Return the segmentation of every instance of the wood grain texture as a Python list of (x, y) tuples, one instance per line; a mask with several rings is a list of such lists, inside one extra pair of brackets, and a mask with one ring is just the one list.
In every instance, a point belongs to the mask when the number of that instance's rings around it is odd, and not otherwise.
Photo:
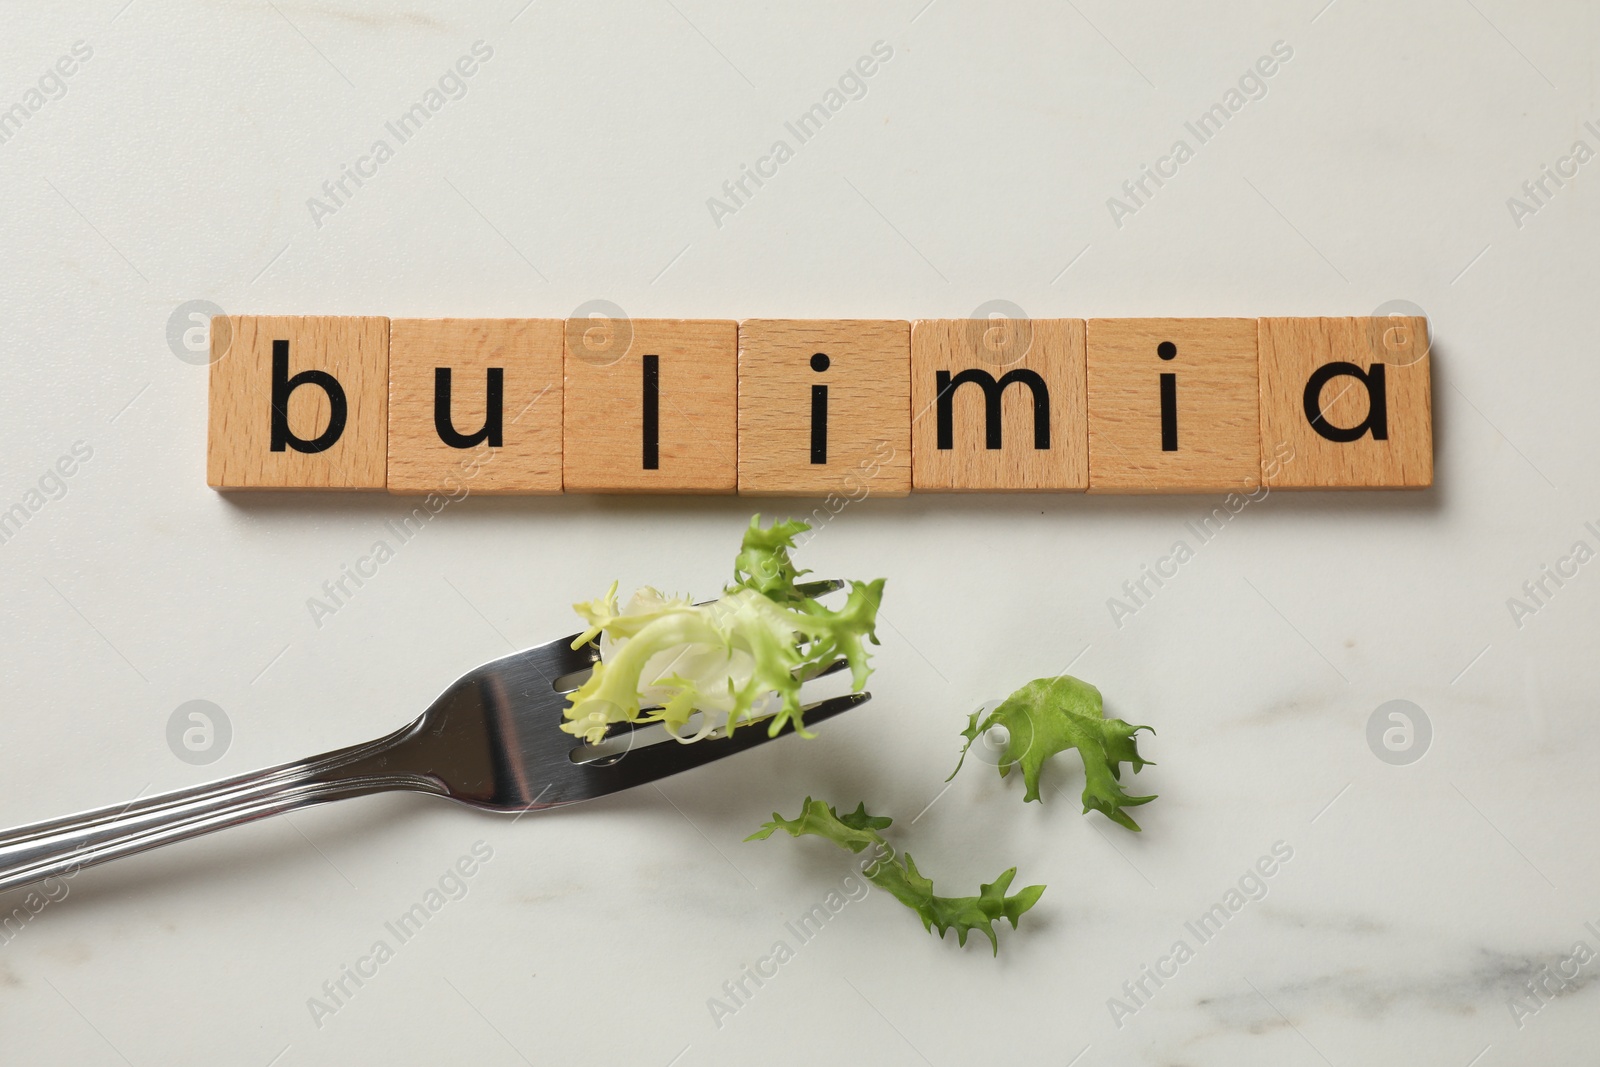
[[(213, 361), (210, 366), (207, 483), (216, 488), (296, 488), (383, 489), (386, 475), (388, 320), (382, 317), (297, 316), (229, 316), (225, 329), (212, 328)], [(272, 449), (274, 341), (287, 341), (287, 382), (306, 371), (331, 373), (344, 397), (344, 426), (326, 450), (304, 453), (286, 441), (281, 451)], [(302, 441), (313, 442), (331, 430), (329, 393), (317, 383), (306, 383), (289, 390), (286, 412), (288, 430)]]
[[(1084, 322), (1076, 319), (1004, 320), (947, 319), (913, 321), (911, 332), (913, 491), (1081, 491), (1088, 486)], [(1000, 397), (997, 427), (989, 426), (990, 394)], [(1042, 419), (1033, 385), (1042, 383), (1045, 399)], [(939, 387), (941, 371), (950, 377), (942, 396)], [(999, 448), (989, 448), (995, 428), (999, 433)], [(1047, 448), (1038, 448), (1040, 432), (1047, 436)], [(941, 449), (942, 426), (950, 431)], [(1037, 374), (1037, 383), (1022, 378)], [(982, 379), (961, 378), (976, 373)]]
[[(567, 492), (692, 493), (733, 493), (737, 487), (737, 405), (738, 383), (737, 324), (731, 320), (609, 320), (597, 336), (594, 320), (566, 321), (564, 477)], [(653, 393), (653, 451), (645, 427)]]
[[(1223, 491), (1256, 487), (1260, 482), (1260, 433), (1255, 320), (1218, 318), (1090, 319), (1086, 328), (1090, 492), (1145, 493)], [(1173, 375), (1176, 418), (1170, 428), (1164, 427), (1162, 375)], [(1175, 430), (1175, 440), (1164, 440), (1164, 429)]]
[[(739, 325), (738, 486), (740, 494), (859, 497), (906, 495), (911, 486), (910, 323), (898, 320), (743, 320)], [(827, 388), (823, 462), (814, 462), (814, 386)]]
[[(1426, 487), (1433, 482), (1429, 325), (1424, 317), (1387, 317), (1263, 318), (1259, 322), (1261, 434), (1264, 450), (1285, 446), (1293, 457), (1267, 473), (1268, 484), (1277, 487)], [(1315, 374), (1332, 363), (1349, 366), (1322, 372), (1310, 402), (1322, 416), (1316, 425), (1306, 411), (1308, 386)], [(1360, 429), (1360, 436), (1348, 441), (1329, 438), (1351, 436)], [(1383, 402), (1374, 406), (1375, 393)]]
[[(440, 490), (495, 494), (554, 494), (562, 492), (562, 319), (392, 319), (389, 344), (389, 416), (387, 486), (391, 493), (423, 493)], [(498, 425), (498, 446), (486, 439), (461, 448), (445, 442), (436, 423), (436, 369), (450, 370), (448, 429), (466, 440)], [(492, 423), (487, 404), (491, 371), (498, 371), (500, 398)]]

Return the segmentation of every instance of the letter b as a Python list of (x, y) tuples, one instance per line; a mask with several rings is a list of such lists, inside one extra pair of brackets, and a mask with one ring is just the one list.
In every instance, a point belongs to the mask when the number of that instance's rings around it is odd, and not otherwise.
[[(285, 338), (272, 341), (271, 386), (270, 448), (273, 452), (282, 452), (291, 447), (296, 451), (311, 454), (325, 451), (338, 441), (346, 426), (348, 406), (344, 390), (333, 375), (323, 370), (311, 369), (288, 376), (289, 342)], [(311, 439), (301, 438), (288, 425), (288, 405), (294, 390), (306, 386), (320, 387), (328, 398), (330, 411), (327, 425), (321, 434)]]

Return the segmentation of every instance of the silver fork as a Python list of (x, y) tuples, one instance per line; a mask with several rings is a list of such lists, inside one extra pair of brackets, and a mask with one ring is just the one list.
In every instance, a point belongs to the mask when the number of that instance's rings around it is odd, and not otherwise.
[[(600, 656), (594, 642), (572, 649), (573, 635), (489, 662), (459, 678), (413, 723), (381, 739), (256, 772), (0, 833), (0, 891), (240, 824), (324, 802), (392, 790), (425, 792), (494, 812), (517, 813), (563, 806), (647, 783), (756, 747), (772, 738), (761, 722), (693, 744), (672, 743), (662, 727), (619, 724), (601, 745), (591, 746), (558, 729), (568, 693), (577, 689)], [(807, 724), (820, 722), (871, 699), (865, 692), (814, 702), (803, 709)], [(842, 583), (824, 580), (799, 587), (811, 597), (840, 588)], [(809, 677), (831, 674), (845, 665), (839, 660)]]

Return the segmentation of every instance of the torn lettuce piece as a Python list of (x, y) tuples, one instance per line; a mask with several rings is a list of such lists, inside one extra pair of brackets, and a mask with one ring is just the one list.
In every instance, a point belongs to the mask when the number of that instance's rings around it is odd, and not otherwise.
[[(844, 604), (835, 611), (801, 593), (796, 583), (802, 574), (788, 557), (796, 536), (811, 527), (796, 520), (761, 528), (758, 514), (751, 520), (735, 562), (735, 579), (716, 602), (696, 605), (688, 597), (668, 596), (650, 587), (638, 590), (625, 606), (618, 606), (616, 582), (600, 599), (573, 605), (589, 626), (574, 642), (574, 648), (598, 636), (600, 657), (589, 680), (570, 697), (562, 729), (597, 744), (614, 722), (663, 722), (677, 741), (692, 742), (755, 720), (770, 719), (772, 734), (792, 720), (797, 731), (806, 736), (800, 706), (800, 679), (842, 657), (850, 668), (854, 691), (861, 691), (870, 673), (866, 643), (876, 644), (875, 620), (885, 581), (849, 582)], [(697, 730), (686, 729), (696, 711), (701, 712)]]
[(1005, 893), (1017, 873), (1014, 867), (1003, 872), (993, 883), (982, 885), (978, 896), (944, 897), (934, 894), (932, 881), (919, 872), (909, 852), (900, 859), (878, 832), (892, 825), (892, 819), (868, 814), (863, 803), (853, 812), (840, 816), (833, 807), (807, 796), (799, 816), (789, 821), (774, 811), (773, 818), (745, 840), (763, 840), (780, 829), (795, 837), (810, 835), (822, 837), (856, 854), (874, 848), (875, 860), (862, 871), (867, 878), (919, 915), (926, 929), (937, 929), (941, 940), (949, 929), (954, 929), (962, 946), (974, 928), (990, 939), (993, 953), (997, 955), (998, 943), (993, 922), (1003, 918), (1016, 930), (1020, 916), (1034, 906), (1046, 888), (1042, 885), (1030, 886), (1008, 897)]
[(795, 536), (810, 530), (809, 524), (798, 520), (775, 522), (770, 528), (762, 529), (756, 514), (745, 533), (734, 567), (734, 580), (728, 588), (749, 588), (780, 604), (791, 605), (807, 599), (797, 589), (798, 578), (810, 571), (797, 569), (789, 558), (789, 550), (795, 547)]
[(980, 722), (981, 710), (973, 713), (961, 735), (967, 739), (952, 778), (956, 776), (973, 742), (996, 725), (1006, 728), (1008, 737), (997, 766), (1001, 777), (1007, 776), (1013, 765), (1020, 765), (1025, 785), (1024, 801), (1042, 800), (1039, 788), (1040, 772), (1045, 760), (1069, 748), (1077, 749), (1087, 775), (1082, 795), (1084, 814), (1095, 809), (1133, 832), (1141, 829), (1124, 808), (1150, 803), (1156, 796), (1129, 796), (1120, 786), (1121, 764), (1130, 764), (1135, 774), (1151, 762), (1140, 757), (1136, 745), (1136, 732), (1153, 728), (1104, 717), (1101, 692), (1094, 686), (1068, 675), (1031, 681), (1008, 697)]

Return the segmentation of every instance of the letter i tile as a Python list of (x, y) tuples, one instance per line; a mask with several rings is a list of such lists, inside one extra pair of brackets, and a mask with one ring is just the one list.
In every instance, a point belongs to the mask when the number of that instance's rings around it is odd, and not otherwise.
[(1149, 319), (1090, 319), (1086, 328), (1090, 492), (1208, 492), (1255, 488), (1261, 481), (1259, 406), (1257, 375), (1256, 319), (1157, 318)]
[(743, 320), (739, 325), (739, 493), (749, 495), (794, 495), (858, 499), (865, 496), (904, 496), (911, 485), (910, 324), (900, 320)]

